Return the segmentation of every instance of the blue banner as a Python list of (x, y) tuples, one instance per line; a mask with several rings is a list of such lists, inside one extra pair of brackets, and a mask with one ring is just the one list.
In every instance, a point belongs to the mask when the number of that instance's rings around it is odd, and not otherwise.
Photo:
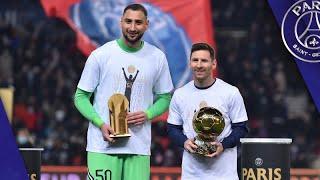
[(0, 98), (0, 145), (1, 149), (0, 156), (0, 179), (11, 180), (28, 180), (28, 177), (26, 169), (22, 158), (20, 154), (13, 134), (2, 102)]
[(319, 112), (320, 112), (320, 1), (316, 0), (268, 0), (269, 4), (278, 23), (281, 28), (281, 33), (284, 44), (290, 53), (292, 54), (302, 76), (310, 93)]

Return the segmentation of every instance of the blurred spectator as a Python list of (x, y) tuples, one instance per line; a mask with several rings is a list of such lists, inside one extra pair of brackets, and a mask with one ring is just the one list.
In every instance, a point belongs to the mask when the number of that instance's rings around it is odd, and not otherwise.
[(18, 147), (23, 148), (30, 148), (34, 146), (35, 141), (35, 137), (29, 133), (28, 129), (26, 128), (21, 128), (17, 130), (16, 141), (17, 139)]

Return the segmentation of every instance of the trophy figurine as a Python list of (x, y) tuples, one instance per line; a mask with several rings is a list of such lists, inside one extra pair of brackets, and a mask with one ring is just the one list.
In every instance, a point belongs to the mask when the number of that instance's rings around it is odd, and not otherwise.
[(123, 95), (118, 93), (113, 95), (109, 98), (108, 104), (110, 121), (110, 125), (113, 130), (115, 133), (115, 135), (111, 135), (109, 136), (115, 138), (120, 137), (130, 137), (131, 135), (129, 134), (127, 121), (126, 118), (127, 110), (128, 112), (129, 103), (128, 99)]
[(214, 108), (210, 107), (202, 107), (195, 114), (194, 113), (192, 125), (193, 123), (193, 128), (197, 134), (195, 138), (195, 143), (198, 147), (195, 151), (197, 154), (204, 155), (204, 156), (215, 152), (217, 148), (216, 146), (211, 144), (211, 142), (216, 141), (218, 136), (221, 134), (225, 126), (225, 122), (221, 112), (218, 110)]

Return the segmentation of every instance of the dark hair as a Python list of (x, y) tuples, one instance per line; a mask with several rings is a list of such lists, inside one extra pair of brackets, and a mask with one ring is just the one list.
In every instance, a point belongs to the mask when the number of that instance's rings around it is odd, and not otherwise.
[(201, 50), (205, 50), (209, 51), (211, 59), (214, 60), (215, 58), (215, 52), (214, 50), (209, 44), (205, 43), (196, 43), (192, 45), (190, 57), (191, 58), (192, 53), (195, 51)]
[(134, 3), (136, 4), (131, 4), (126, 7), (123, 12), (123, 16), (127, 10), (140, 11), (142, 11), (147, 18), (147, 11), (144, 6), (143, 6), (140, 4)]

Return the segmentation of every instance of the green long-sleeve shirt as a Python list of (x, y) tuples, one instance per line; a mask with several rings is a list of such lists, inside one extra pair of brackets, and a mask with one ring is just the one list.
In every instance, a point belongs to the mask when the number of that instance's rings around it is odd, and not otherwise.
[[(90, 98), (92, 94), (92, 92), (87, 92), (78, 88), (77, 89), (74, 98), (74, 103), (76, 107), (83, 116), (90, 121), (96, 126), (100, 128), (104, 123), (104, 122), (94, 108), (90, 101)], [(145, 112), (147, 116), (148, 119), (150, 120), (160, 115), (165, 112), (168, 108), (170, 103), (171, 98), (171, 94), (170, 93), (167, 93), (163, 94), (158, 94), (156, 100), (153, 105), (150, 106)]]

